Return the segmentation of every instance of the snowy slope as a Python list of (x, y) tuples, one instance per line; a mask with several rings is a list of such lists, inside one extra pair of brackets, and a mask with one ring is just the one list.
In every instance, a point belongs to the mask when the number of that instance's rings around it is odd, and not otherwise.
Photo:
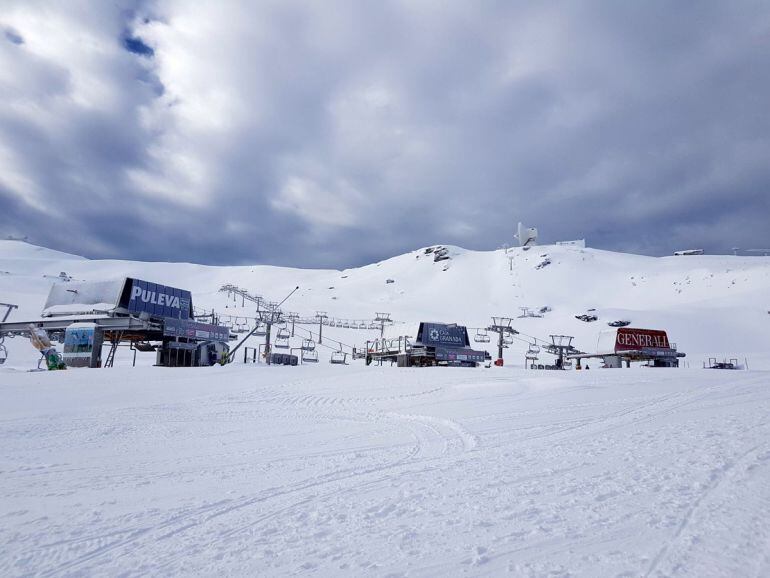
[[(420, 250), (360, 268), (345, 270), (308, 270), (261, 266), (215, 267), (181, 263), (152, 263), (121, 261), (93, 261), (13, 241), (0, 241), (0, 301), (16, 303), (21, 306), (13, 319), (32, 318), (39, 314), (53, 278), (63, 271), (77, 279), (93, 281), (130, 275), (192, 290), (196, 306), (236, 316), (253, 316), (253, 309), (233, 302), (217, 290), (226, 282), (241, 286), (272, 300), (280, 300), (299, 284), (300, 289), (284, 307), (311, 317), (318, 309), (338, 318), (371, 319), (377, 311), (389, 312), (397, 323), (388, 330), (391, 335), (414, 335), (419, 320), (434, 320), (463, 323), (472, 328), (486, 327), (492, 315), (517, 317), (522, 306), (533, 308), (548, 306), (553, 309), (542, 318), (515, 319), (514, 327), (526, 336), (505, 352), (510, 363), (519, 363), (531, 337), (546, 340), (550, 334), (574, 335), (577, 348), (594, 353), (600, 332), (608, 330), (607, 321), (629, 318), (634, 326), (665, 329), (694, 367), (709, 356), (746, 358), (759, 367), (770, 367), (770, 336), (770, 257), (700, 256), (655, 258), (564, 246), (542, 246), (527, 250), (476, 252), (449, 246), (451, 260), (434, 263), (432, 256)], [(349, 345), (360, 345), (375, 332), (327, 328), (325, 334)], [(601, 319), (594, 323), (583, 323), (573, 316), (594, 308)], [(548, 258), (550, 264), (538, 270), (537, 266)]]
[[(562, 372), (524, 371), (520, 366), (526, 340), (506, 349), (506, 367), (463, 369), (306, 365), (294, 368), (236, 364), (206, 368), (155, 368), (153, 354), (143, 355), (134, 369), (121, 357), (113, 369), (28, 373), (38, 356), (24, 339), (6, 340), (12, 355), (0, 374), (0, 576), (230, 575), (245, 576), (767, 576), (770, 571), (770, 375), (768, 344), (770, 259), (709, 256), (659, 259), (562, 246), (486, 253), (450, 248), (451, 261), (436, 263), (422, 250), (360, 268), (342, 271), (88, 260), (16, 242), (0, 242), (0, 301), (20, 304), (14, 319), (36, 317), (60, 271), (89, 282), (131, 275), (192, 290), (196, 305), (235, 316), (253, 313), (217, 290), (231, 282), (278, 301), (297, 285), (302, 287), (286, 306), (305, 315), (323, 309), (333, 316), (362, 319), (387, 310), (397, 322), (389, 332), (414, 335), (419, 320), (459, 321), (476, 328), (488, 324), (490, 314), (517, 316), (519, 306), (552, 308), (543, 318), (515, 319), (515, 327), (526, 335), (573, 334), (579, 347), (590, 350), (608, 320), (629, 318), (634, 325), (665, 328), (691, 361), (691, 368), (600, 370)], [(698, 369), (708, 354), (748, 356), (752, 371), (719, 371)], [(324, 336), (359, 344), (371, 331), (324, 327)], [(593, 307), (601, 320), (588, 324), (573, 317)]]
[(235, 365), (194, 369), (133, 368), (36, 373), (3, 374), (0, 429), (0, 575), (124, 576), (464, 576), (767, 576), (770, 571), (770, 391), (767, 371), (716, 372), (701, 369), (528, 372), (509, 368), (471, 369), (310, 366), (291, 368)]

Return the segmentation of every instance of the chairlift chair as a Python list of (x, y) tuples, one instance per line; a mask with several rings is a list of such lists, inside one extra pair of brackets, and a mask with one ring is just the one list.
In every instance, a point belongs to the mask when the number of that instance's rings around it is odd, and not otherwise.
[(311, 339), (304, 339), (301, 347), (303, 351), (308, 352), (314, 351), (316, 347), (315, 341)]
[(336, 351), (331, 354), (330, 363), (333, 364), (346, 364), (346, 359), (347, 353), (340, 351)]
[(8, 357), (8, 353), (6, 348), (3, 344), (2, 342), (5, 338), (0, 338), (0, 365), (4, 364)]
[(362, 322), (358, 324), (358, 329), (366, 329), (367, 326), (366, 325), (364, 322)]
[(289, 339), (288, 337), (277, 337), (275, 343), (274, 342), (274, 347), (278, 349), (288, 349), (290, 348)]
[(302, 362), (318, 363), (318, 352), (314, 350), (303, 350), (302, 355)]
[(529, 348), (527, 352), (528, 355), (536, 355), (540, 353), (540, 348), (538, 345), (534, 344), (530, 344)]
[(290, 338), (290, 333), (288, 329), (284, 327), (281, 327), (278, 331), (276, 337), (278, 339), (284, 339), (288, 340), (289, 336)]
[(512, 335), (506, 333), (503, 337), (503, 344), (508, 345), (510, 345), (514, 343), (514, 339)]
[(257, 336), (266, 336), (267, 334), (267, 328), (265, 324), (264, 324), (259, 323), (257, 327), (255, 334)]
[(348, 323), (347, 321), (343, 323), (343, 327), (345, 328), (349, 328), (350, 326), (349, 321)]
[(490, 337), (485, 329), (478, 329), (474, 337), (474, 341), (480, 343), (490, 343)]

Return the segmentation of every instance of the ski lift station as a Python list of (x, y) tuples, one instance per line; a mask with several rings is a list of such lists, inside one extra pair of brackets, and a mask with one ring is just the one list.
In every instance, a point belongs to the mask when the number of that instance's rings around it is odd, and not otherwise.
[(618, 327), (617, 329), (600, 332), (597, 344), (597, 353), (593, 354), (579, 353), (566, 356), (570, 359), (575, 359), (579, 368), (582, 359), (593, 358), (603, 359), (604, 367), (613, 368), (622, 367), (624, 362), (627, 368), (633, 362), (643, 362), (654, 367), (679, 367), (679, 358), (685, 357), (685, 353), (679, 352), (675, 344), (669, 341), (666, 331), (625, 327)]
[[(0, 322), (0, 337), (7, 335), (29, 335), (42, 332), (58, 338), (64, 343), (63, 359), (68, 367), (92, 367), (111, 366), (118, 346), (122, 343), (130, 345), (132, 349), (142, 351), (156, 351), (156, 364), (164, 366), (200, 366), (211, 365), (223, 359), (228, 353), (229, 328), (218, 325), (198, 322), (194, 319), (192, 300), (190, 291), (127, 277), (117, 280), (100, 282), (56, 284), (52, 286), (40, 318), (18, 322)], [(103, 342), (111, 343), (107, 359), (103, 362), (101, 358)]]
[[(430, 322), (420, 322), (416, 339), (412, 342), (406, 335), (395, 339), (384, 338), (368, 342), (366, 348), (366, 364), (370, 365), (374, 361), (381, 363), (385, 361), (395, 362), (400, 367), (420, 367), (441, 365), (450, 366), (475, 367), (486, 360), (488, 356), (487, 351), (471, 349), (467, 328), (462, 325)], [(475, 337), (486, 337), (488, 343), (489, 337), (485, 332)]]

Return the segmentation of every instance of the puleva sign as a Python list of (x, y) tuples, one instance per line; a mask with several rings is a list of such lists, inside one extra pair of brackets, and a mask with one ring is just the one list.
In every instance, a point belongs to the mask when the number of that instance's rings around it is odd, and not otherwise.
[(176, 309), (180, 309), (180, 299), (178, 296), (170, 295), (157, 291), (150, 291), (136, 286), (132, 288), (131, 297), (131, 301), (140, 298), (142, 302), (156, 304), (161, 306), (165, 305)]
[(145, 312), (155, 317), (169, 317), (185, 319), (189, 319), (191, 300), (191, 295), (189, 291), (136, 279), (131, 279), (131, 286), (127, 308), (130, 312), (137, 313)]
[(670, 347), (666, 332), (662, 330), (657, 330), (641, 329), (625, 327), (617, 330), (615, 346), (615, 351), (638, 350), (651, 348), (662, 349), (669, 349)]

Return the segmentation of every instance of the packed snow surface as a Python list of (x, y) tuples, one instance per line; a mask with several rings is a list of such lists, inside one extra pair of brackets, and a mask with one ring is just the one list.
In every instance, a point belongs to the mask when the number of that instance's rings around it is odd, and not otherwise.
[[(360, 268), (341, 271), (90, 260), (18, 242), (0, 240), (0, 302), (19, 304), (10, 321), (39, 318), (51, 285), (134, 277), (191, 290), (195, 304), (246, 324), (254, 308), (217, 290), (228, 282), (278, 301), (299, 285), (286, 307), (308, 317), (321, 310), (336, 318), (371, 319), (376, 312), (389, 312), (395, 321), (386, 334), (415, 336), (418, 321), (446, 321), (484, 329), (492, 315), (513, 317), (518, 339), (505, 352), (506, 367), (410, 369), (326, 363), (337, 342), (359, 346), (380, 331), (324, 327), (321, 363), (291, 368), (235, 363), (225, 367), (174, 369), (152, 367), (154, 355), (120, 351), (113, 369), (29, 373), (39, 356), (23, 337), (4, 340), (10, 356), (0, 373), (0, 576), (150, 575), (533, 576), (770, 576), (770, 258), (711, 256), (651, 258), (567, 246), (480, 253), (447, 246), (448, 260), (437, 262), (424, 249)], [(523, 370), (523, 356), (530, 343), (553, 334), (573, 335), (580, 350), (594, 351), (608, 322), (629, 319), (633, 326), (664, 330), (687, 356), (681, 369), (601, 369), (561, 372)], [(749, 361), (748, 372), (700, 369), (709, 356)], [(317, 326), (299, 326), (294, 347)], [(521, 306), (544, 316), (516, 318)], [(589, 311), (599, 319), (589, 324), (574, 318)]]
[(2, 575), (307, 575), (446, 576), (460, 575), (589, 576), (767, 576), (770, 571), (770, 392), (767, 373), (640, 369), (528, 374), (516, 369), (406, 369), (323, 365), (294, 368), (238, 365), (201, 369), (117, 368), (106, 370), (4, 374), (0, 415), (0, 534)]

